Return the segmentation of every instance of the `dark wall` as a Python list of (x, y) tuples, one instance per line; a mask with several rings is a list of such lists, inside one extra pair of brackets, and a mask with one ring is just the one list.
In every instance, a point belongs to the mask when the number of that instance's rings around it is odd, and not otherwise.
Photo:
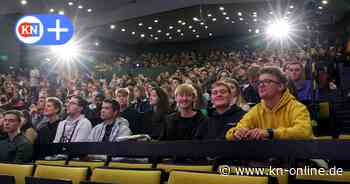
[(8, 72), (11, 66), (11, 68), (16, 68), (20, 66), (21, 57), (21, 43), (17, 40), (16, 35), (14, 29), (16, 23), (19, 16), (18, 14), (9, 14), (5, 15), (0, 15), (0, 72)]

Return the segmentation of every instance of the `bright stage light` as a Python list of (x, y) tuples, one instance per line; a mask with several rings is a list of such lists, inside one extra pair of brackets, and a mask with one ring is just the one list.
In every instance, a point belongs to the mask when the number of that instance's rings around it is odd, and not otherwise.
[(280, 19), (281, 20), (274, 21), (270, 23), (267, 27), (266, 32), (267, 36), (271, 37), (275, 39), (286, 39), (290, 34), (292, 29), (291, 26), (286, 20)]
[(52, 53), (61, 61), (74, 61), (79, 55), (79, 49), (75, 42), (69, 42), (69, 43), (62, 45), (57, 46), (53, 46), (50, 48)]

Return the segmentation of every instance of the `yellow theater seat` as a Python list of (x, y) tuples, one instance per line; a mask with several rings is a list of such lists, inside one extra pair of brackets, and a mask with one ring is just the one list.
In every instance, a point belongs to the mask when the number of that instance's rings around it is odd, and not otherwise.
[(144, 169), (148, 169), (152, 168), (152, 164), (150, 163), (135, 163), (119, 162), (111, 162), (107, 165), (110, 167), (127, 168), (135, 169), (136, 168)]
[(90, 180), (93, 182), (118, 183), (123, 184), (160, 184), (161, 182), (162, 171), (161, 170), (153, 169), (131, 169), (111, 168), (106, 167), (104, 168), (96, 168), (94, 169)]
[(0, 163), (0, 175), (5, 175), (14, 176), (15, 178), (16, 184), (25, 184), (25, 177), (28, 176), (32, 176), (34, 168), (34, 165), (24, 164), (14, 164)]
[(37, 160), (36, 159), (35, 164), (40, 165), (38, 164), (42, 165), (46, 165), (61, 166), (66, 165), (65, 163), (67, 162), (64, 160)]
[(342, 134), (340, 136), (339, 134), (339, 139), (342, 140), (350, 140), (350, 135)]
[(320, 181), (337, 182), (349, 182), (350, 180), (350, 171), (346, 171), (339, 175), (334, 175), (331, 173), (329, 173), (333, 175), (317, 175), (318, 174), (310, 175), (300, 175), (296, 177), (296, 180), (305, 180)]
[(317, 136), (319, 137), (314, 137), (315, 140), (331, 140), (334, 138), (331, 136)]
[(66, 180), (71, 180), (73, 184), (78, 184), (82, 181), (86, 180), (89, 168), (87, 167), (79, 167), (59, 166), (39, 165), (37, 165), (34, 175), (34, 177), (41, 178), (51, 179)]
[(161, 164), (157, 164), (157, 168), (160, 169), (161, 169), (168, 173), (169, 172), (173, 170), (177, 170), (194, 171), (198, 171), (211, 172), (213, 168), (213, 166), (211, 165), (193, 165), (175, 164), (169, 164), (159, 163)]
[(196, 183), (205, 184), (268, 184), (269, 180), (269, 177), (265, 176), (234, 176), (236, 175), (221, 176), (220, 174), (206, 173), (191, 172), (183, 171), (171, 171), (169, 177), (168, 184), (192, 184)]
[(92, 170), (97, 167), (100, 167), (105, 166), (105, 162), (101, 161), (91, 161), (87, 162), (79, 161), (69, 161), (68, 166), (75, 166), (84, 167), (88, 167)]

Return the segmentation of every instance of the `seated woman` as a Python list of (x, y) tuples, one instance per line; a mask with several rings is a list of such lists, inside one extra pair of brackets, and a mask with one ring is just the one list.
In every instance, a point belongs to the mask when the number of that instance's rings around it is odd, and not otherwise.
[(164, 126), (166, 121), (166, 118), (170, 110), (169, 105), (169, 100), (167, 94), (161, 88), (157, 87), (153, 87), (150, 91), (150, 104), (152, 108), (152, 110), (147, 112), (145, 112), (143, 121), (144, 123), (145, 133), (150, 135), (152, 139), (159, 139), (161, 131), (161, 130)]
[(197, 99), (197, 92), (193, 86), (189, 84), (181, 84), (176, 88), (175, 93), (175, 99), (177, 103), (178, 108), (178, 112), (176, 112), (168, 116), (165, 126), (162, 130), (160, 140), (191, 140), (195, 138), (195, 135), (198, 128), (202, 123), (206, 123), (208, 121), (207, 117), (203, 115), (200, 111), (196, 110), (195, 103)]

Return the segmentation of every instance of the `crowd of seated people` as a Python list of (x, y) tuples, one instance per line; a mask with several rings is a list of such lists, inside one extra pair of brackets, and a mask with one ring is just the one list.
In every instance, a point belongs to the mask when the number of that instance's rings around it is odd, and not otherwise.
[[(314, 93), (318, 96), (320, 90), (314, 92), (311, 81), (305, 78), (306, 62), (312, 57), (306, 52), (297, 51), (281, 54), (262, 52), (247, 53), (241, 52), (212, 51), (207, 54), (185, 53), (175, 54), (176, 56), (156, 54), (145, 54), (139, 57), (146, 58), (145, 63), (150, 62), (150, 67), (160, 66), (165, 63), (180, 64), (175, 73), (167, 72), (162, 73), (155, 79), (141, 75), (135, 76), (128, 75), (120, 76), (114, 75), (111, 80), (100, 80), (93, 77), (89, 78), (78, 77), (74, 79), (66, 79), (63, 75), (56, 78), (53, 82), (36, 70), (27, 76), (14, 73), (1, 75), (0, 110), (0, 160), (14, 162), (30, 162), (33, 157), (33, 144), (41, 144), (82, 142), (119, 142), (118, 137), (139, 134), (148, 134), (154, 141), (195, 140), (255, 140), (278, 139), (311, 139), (313, 135), (309, 111), (302, 102), (306, 100), (312, 100)], [(337, 90), (336, 83), (328, 79), (320, 82), (323, 86), (330, 86), (329, 91)], [(336, 78), (330, 74), (327, 78)]]

